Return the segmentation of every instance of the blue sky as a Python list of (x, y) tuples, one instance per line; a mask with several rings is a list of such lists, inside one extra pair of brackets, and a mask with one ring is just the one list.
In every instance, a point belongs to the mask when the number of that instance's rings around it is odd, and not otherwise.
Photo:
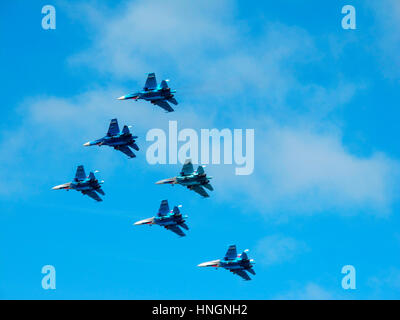
[[(0, 132), (0, 145), (3, 151), (0, 161), (0, 298), (7, 299), (394, 299), (399, 298), (400, 283), (399, 189), (400, 149), (398, 144), (399, 56), (400, 4), (396, 1), (330, 1), (322, 5), (319, 1), (210, 1), (126, 1), (109, 6), (99, 1), (14, 1), (1, 4), (1, 72), (2, 114)], [(178, 120), (178, 129), (189, 128), (253, 128), (255, 132), (255, 170), (251, 176), (235, 176), (231, 165), (209, 165), (206, 169), (214, 178), (215, 190), (207, 200), (180, 187), (158, 186), (153, 182), (177, 174), (181, 165), (150, 166), (146, 161), (146, 133), (153, 128), (168, 128), (168, 120)], [(146, 72), (156, 72), (158, 79), (169, 78), (180, 103), (174, 113), (167, 114), (143, 102), (119, 101), (115, 98), (143, 87)], [(108, 148), (83, 148), (82, 143), (103, 136), (112, 117), (132, 126), (141, 148), (136, 159), (130, 160)], [(247, 283), (223, 270), (199, 269), (197, 263), (222, 257), (228, 246), (235, 243), (240, 251), (249, 247), (257, 275)], [(157, 227), (134, 227), (132, 222), (155, 215), (161, 199), (168, 199), (171, 205), (182, 204), (190, 229), (187, 237), (182, 239)], [(71, 180), (78, 164), (84, 164), (87, 170), (100, 170), (98, 177), (104, 179), (105, 201), (99, 204), (75, 192), (52, 191), (50, 187)], [(356, 7), (357, 30), (341, 29), (341, 9), (346, 3)], [(48, 263), (56, 268), (57, 290), (43, 290), (41, 268)], [(43, 30), (41, 9), (47, 3), (56, 7), (56, 30)], [(350, 264), (356, 268), (356, 290), (343, 290), (341, 268)]]

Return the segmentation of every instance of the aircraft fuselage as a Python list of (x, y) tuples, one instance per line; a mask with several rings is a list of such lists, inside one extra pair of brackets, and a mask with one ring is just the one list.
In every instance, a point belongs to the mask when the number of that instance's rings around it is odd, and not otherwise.
[(180, 176), (176, 177), (176, 183), (180, 184), (184, 186), (188, 186), (203, 185), (209, 183), (208, 177), (204, 176), (194, 175), (191, 175), (187, 176)]
[(251, 264), (249, 260), (243, 260), (239, 258), (240, 259), (232, 260), (221, 260), (220, 263), (220, 267), (222, 267), (226, 269), (233, 270), (242, 269), (247, 270), (245, 269), (251, 268)]
[(143, 99), (147, 101), (150, 101), (164, 99), (172, 98), (173, 96), (173, 94), (172, 93), (176, 91), (171, 91), (170, 87), (165, 89), (159, 89), (144, 91), (140, 92), (137, 94), (138, 98), (136, 99)]
[(99, 146), (103, 145), (112, 146), (110, 147), (129, 145), (127, 146), (132, 146), (133, 148), (138, 150), (138, 148), (135, 143), (135, 138), (136, 140), (137, 136), (133, 136), (129, 133), (130, 134), (123, 134), (109, 137), (109, 136), (96, 140), (92, 142), (88, 142), (88, 143), (84, 145), (99, 145)]
[(77, 182), (73, 182), (70, 184), (70, 188), (75, 190), (80, 191), (95, 190), (99, 188), (100, 186), (97, 180), (85, 180), (87, 181)]

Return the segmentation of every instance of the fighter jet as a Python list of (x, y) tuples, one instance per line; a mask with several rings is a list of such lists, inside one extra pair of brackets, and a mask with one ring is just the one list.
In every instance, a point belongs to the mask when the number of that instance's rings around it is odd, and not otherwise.
[(90, 141), (84, 144), (84, 146), (91, 146), (96, 145), (100, 146), (105, 145), (112, 147), (116, 150), (120, 151), (127, 155), (128, 157), (133, 158), (137, 156), (131, 151), (130, 147), (139, 152), (139, 148), (135, 142), (138, 137), (131, 134), (128, 126), (124, 125), (122, 132), (120, 132), (117, 119), (112, 119), (110, 123), (108, 131), (106, 136), (100, 139), (94, 141)]
[(137, 101), (141, 99), (149, 101), (153, 104), (158, 106), (162, 108), (168, 112), (172, 112), (175, 110), (169, 105), (168, 101), (176, 106), (178, 103), (174, 96), (175, 91), (168, 87), (167, 80), (162, 80), (161, 84), (158, 87), (156, 79), (155, 73), (149, 73), (143, 90), (138, 92), (122, 96), (117, 99), (122, 100), (133, 99)]
[(247, 253), (248, 249), (244, 250), (242, 254), (237, 255), (236, 245), (230, 245), (224, 258), (222, 259), (205, 262), (198, 265), (200, 267), (214, 267), (216, 268), (221, 267), (226, 269), (233, 273), (238, 275), (245, 280), (252, 280), (246, 272), (246, 271), (251, 273), (251, 274), (255, 275), (255, 271), (252, 268), (254, 263), (254, 259), (249, 259)]
[(208, 190), (213, 191), (214, 190), (209, 181), (212, 177), (206, 175), (203, 165), (198, 167), (197, 171), (194, 171), (193, 165), (191, 159), (187, 159), (184, 164), (179, 176), (158, 181), (156, 184), (172, 184), (170, 185), (179, 184), (185, 186), (190, 190), (192, 190), (204, 197), (209, 197), (208, 193), (202, 188), (204, 187), (208, 189)]
[(73, 189), (80, 192), (85, 195), (87, 195), (97, 201), (102, 201), (102, 200), (97, 193), (102, 194), (100, 195), (105, 195), (104, 191), (101, 189), (101, 185), (105, 181), (98, 181), (95, 177), (93, 172), (90, 172), (89, 176), (86, 176), (84, 169), (85, 168), (81, 165), (77, 167), (76, 174), (74, 180), (70, 182), (56, 186), (51, 189), (55, 190), (66, 189), (66, 190)]
[(134, 223), (134, 225), (142, 225), (146, 224), (150, 226), (156, 224), (163, 227), (168, 230), (170, 230), (175, 233), (182, 237), (186, 235), (183, 232), (180, 228), (181, 227), (187, 230), (190, 228), (185, 224), (185, 220), (188, 216), (182, 216), (179, 209), (179, 206), (174, 206), (173, 210), (169, 209), (168, 200), (162, 200), (159, 210), (156, 216), (151, 218), (145, 219)]

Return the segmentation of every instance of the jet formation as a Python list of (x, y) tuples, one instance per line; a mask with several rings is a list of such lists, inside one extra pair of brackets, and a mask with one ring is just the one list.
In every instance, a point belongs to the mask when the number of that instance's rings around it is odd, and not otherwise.
[(155, 73), (149, 73), (143, 90), (138, 92), (122, 96), (117, 99), (122, 100), (133, 99), (137, 101), (141, 99), (149, 101), (153, 104), (158, 106), (162, 108), (168, 112), (173, 112), (174, 110), (168, 102), (177, 105), (178, 103), (174, 96), (175, 91), (168, 87), (167, 80), (162, 80), (161, 84), (157, 85)]
[(160, 207), (156, 216), (139, 221), (133, 224), (136, 225), (158, 225), (164, 227), (164, 228), (173, 232), (182, 237), (186, 235), (185, 234), (180, 227), (187, 230), (189, 229), (184, 220), (188, 217), (182, 215), (179, 209), (180, 206), (174, 206), (173, 210), (170, 210), (168, 200), (162, 200)]
[(247, 272), (249, 272), (255, 276), (255, 272), (253, 269), (254, 259), (249, 259), (247, 253), (248, 249), (244, 250), (242, 254), (237, 255), (236, 245), (230, 245), (223, 259), (220, 259), (202, 263), (197, 266), (202, 267), (214, 267), (216, 268), (221, 267), (228, 270), (233, 273), (241, 277), (245, 280), (251, 280)]
[(83, 165), (79, 165), (77, 169), (74, 180), (72, 182), (68, 182), (60, 185), (58, 185), (52, 188), (54, 190), (66, 189), (68, 192), (71, 188), (73, 190), (80, 191), (82, 194), (87, 195), (95, 200), (100, 202), (102, 200), (98, 194), (105, 195), (104, 191), (101, 188), (101, 184), (105, 181), (98, 181), (95, 177), (94, 173), (90, 172), (89, 176), (86, 176)]
[(184, 164), (182, 169), (179, 175), (175, 177), (162, 180), (155, 183), (158, 184), (172, 184), (170, 185), (179, 184), (185, 186), (190, 190), (192, 190), (199, 194), (203, 197), (209, 197), (208, 193), (204, 190), (203, 186), (204, 187), (212, 192), (214, 190), (210, 183), (210, 179), (212, 179), (212, 177), (206, 175), (205, 171), (203, 166), (198, 166), (198, 168), (195, 172), (193, 166), (191, 159), (187, 159)]
[(125, 125), (120, 133), (120, 131), (117, 119), (112, 119), (110, 123), (108, 131), (106, 136), (97, 140), (88, 142), (83, 145), (86, 146), (91, 146), (96, 145), (100, 146), (104, 145), (112, 147), (116, 150), (118, 150), (124, 153), (130, 158), (137, 157), (130, 148), (132, 148), (137, 151), (139, 151), (139, 148), (136, 143), (137, 136), (133, 136), (129, 129), (129, 127)]
[[(162, 80), (161, 84), (157, 85), (156, 78), (154, 73), (149, 73), (143, 90), (138, 92), (120, 97), (119, 100), (133, 99), (137, 101), (142, 99), (160, 107), (169, 112), (175, 111), (168, 103), (179, 104), (174, 97), (175, 90), (172, 90), (168, 87), (167, 80)], [(209, 197), (208, 193), (203, 189), (214, 190), (210, 183), (211, 177), (206, 175), (203, 166), (199, 166), (195, 172), (191, 159), (187, 159), (184, 164), (181, 171), (178, 176), (166, 179), (156, 182), (156, 184), (179, 184), (199, 194), (204, 198)], [(124, 153), (130, 158), (136, 157), (131, 148), (139, 152), (139, 148), (136, 143), (137, 136), (133, 136), (126, 124), (120, 132), (117, 119), (112, 119), (106, 136), (97, 140), (87, 142), (83, 146), (99, 146), (106, 145)], [(182, 237), (186, 236), (182, 229), (189, 230), (186, 222), (187, 216), (182, 214), (178, 208), (182, 206), (174, 206), (171, 211), (167, 200), (162, 200), (157, 214), (153, 217), (135, 222), (134, 225), (158, 225), (167, 229)], [(254, 260), (248, 258), (247, 254), (248, 250), (244, 250), (242, 254), (237, 255), (236, 245), (231, 245), (223, 258), (199, 264), (198, 267), (213, 267), (217, 268), (221, 267), (241, 277), (245, 280), (252, 280), (247, 272), (255, 275), (253, 268)], [(101, 188), (101, 184), (105, 181), (98, 181), (92, 171), (87, 177), (82, 164), (77, 169), (74, 180), (54, 187), (51, 189), (56, 190), (64, 189), (68, 190), (72, 189), (90, 197), (97, 201), (102, 201), (99, 195), (106, 195)]]

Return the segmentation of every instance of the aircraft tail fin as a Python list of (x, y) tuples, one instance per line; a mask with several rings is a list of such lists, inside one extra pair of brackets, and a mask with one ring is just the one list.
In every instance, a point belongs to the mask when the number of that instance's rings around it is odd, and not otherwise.
[(77, 168), (75, 178), (76, 181), (81, 181), (87, 178), (86, 177), (86, 176), (83, 165), (79, 165)]
[(162, 80), (160, 86), (162, 89), (167, 89), (168, 87), (167, 81), (166, 80)]
[(95, 176), (93, 172), (90, 172), (89, 175), (89, 179), (93, 180), (94, 178), (95, 180)]
[(201, 175), (205, 174), (205, 172), (203, 166), (198, 166), (197, 171), (198, 174)]
[(129, 134), (130, 132), (130, 131), (127, 125), (124, 125), (122, 132), (122, 134)]
[(244, 260), (248, 260), (248, 256), (245, 250), (241, 255), (241, 258)]
[(112, 136), (116, 135), (120, 133), (118, 122), (118, 120), (116, 119), (112, 119), (110, 122), (109, 128), (107, 134), (107, 136)]
[(179, 210), (178, 206), (174, 206), (173, 211), (174, 214), (180, 214), (180, 210)]
[(149, 73), (146, 81), (144, 89), (145, 91), (150, 90), (156, 89), (157, 87), (157, 83), (155, 73)]

